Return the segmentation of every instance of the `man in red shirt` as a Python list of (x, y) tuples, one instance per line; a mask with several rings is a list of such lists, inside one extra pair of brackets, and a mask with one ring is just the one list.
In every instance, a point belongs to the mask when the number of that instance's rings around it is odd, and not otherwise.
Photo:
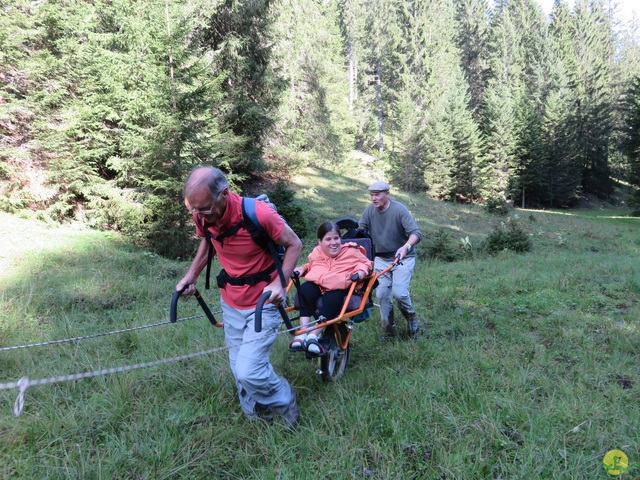
[[(208, 262), (209, 243), (205, 235), (207, 229), (210, 233), (215, 255), (226, 272), (227, 281), (221, 288), (221, 304), (226, 344), (229, 349), (230, 366), (235, 378), (241, 406), (247, 417), (271, 419), (279, 415), (287, 426), (294, 426), (298, 423), (299, 417), (295, 392), (286, 380), (276, 374), (270, 362), (270, 354), (281, 320), (277, 307), (283, 303), (286, 293), (274, 264), (271, 254), (255, 243), (246, 229), (241, 228), (233, 235), (218, 239), (221, 235), (242, 221), (242, 197), (230, 191), (224, 174), (218, 169), (210, 167), (200, 167), (190, 174), (185, 185), (185, 204), (193, 215), (198, 235), (203, 237), (195, 257), (186, 275), (178, 283), (175, 289), (186, 295), (195, 294), (195, 285), (198, 277)], [(282, 264), (283, 277), (288, 278), (295, 267), (302, 249), (302, 244), (299, 238), (270, 205), (257, 201), (255, 207), (259, 222), (274, 241), (286, 249)], [(272, 291), (262, 313), (263, 330), (259, 333), (255, 332), (254, 320), (256, 303), (264, 291)]]

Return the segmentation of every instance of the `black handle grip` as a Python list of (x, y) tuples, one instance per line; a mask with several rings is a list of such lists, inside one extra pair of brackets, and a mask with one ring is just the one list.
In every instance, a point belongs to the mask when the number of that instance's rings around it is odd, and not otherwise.
[(170, 310), (170, 322), (174, 324), (177, 320), (177, 303), (184, 290), (184, 289), (181, 291), (174, 291), (171, 301)]
[[(200, 306), (209, 320), (212, 325), (218, 327), (222, 327), (222, 323), (218, 323), (215, 318), (213, 314), (204, 300), (197, 289), (196, 289), (194, 294)], [(170, 307), (170, 322), (174, 324), (177, 320), (177, 304), (180, 297), (186, 288), (185, 286), (181, 291), (175, 291), (173, 294)]]
[[(262, 331), (262, 311), (265, 303), (271, 295), (271, 291), (265, 291), (260, 297), (257, 303), (255, 311), (255, 317), (254, 321), (255, 331), (258, 333)], [(294, 334), (293, 327), (284, 307), (281, 304), (278, 308), (280, 314), (287, 328), (292, 335)]]

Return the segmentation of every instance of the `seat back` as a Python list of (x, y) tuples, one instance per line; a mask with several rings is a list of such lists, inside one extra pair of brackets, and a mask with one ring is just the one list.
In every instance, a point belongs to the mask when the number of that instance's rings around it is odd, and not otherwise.
[(340, 243), (347, 243), (352, 242), (357, 244), (365, 249), (368, 260), (373, 260), (373, 246), (372, 242), (370, 238), (342, 238)]
[[(370, 261), (374, 259), (374, 247), (371, 238), (363, 236), (351, 238), (341, 238), (341, 244), (352, 242), (364, 248), (367, 257)], [(357, 221), (354, 219), (345, 218), (338, 221), (339, 228), (352, 228), (351, 233), (360, 235), (357, 230)], [(348, 305), (346, 311), (351, 311), (357, 309), (360, 305), (363, 296), (354, 293), (351, 297)], [(357, 316), (358, 318), (354, 317), (354, 321), (358, 322), (365, 320), (369, 317), (369, 309), (367, 309)], [(299, 310), (301, 301), (299, 297), (299, 293), (296, 291), (294, 298), (294, 307)], [(315, 305), (316, 309), (316, 313), (322, 306), (322, 297), (320, 297)], [(369, 297), (368, 306), (373, 303)]]
[(367, 230), (359, 230), (358, 228), (359, 224), (357, 219), (350, 217), (345, 217), (335, 221), (337, 226), (338, 225), (343, 244), (347, 241), (353, 241), (364, 247), (367, 253), (367, 257), (371, 260), (373, 260), (375, 253), (375, 246)]

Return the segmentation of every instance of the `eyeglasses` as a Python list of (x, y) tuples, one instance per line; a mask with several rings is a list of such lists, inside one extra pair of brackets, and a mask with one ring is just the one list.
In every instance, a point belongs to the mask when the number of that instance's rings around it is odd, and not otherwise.
[(194, 214), (199, 214), (205, 216), (211, 215), (212, 214), (215, 207), (213, 205), (206, 210), (202, 209), (197, 209), (189, 208), (187, 209), (189, 213)]
[[(216, 204), (212, 205), (206, 209), (201, 209), (187, 208), (188, 212), (192, 214), (197, 214), (205, 216), (211, 215), (215, 209), (215, 205)], [(222, 192), (222, 190), (215, 195), (213, 196), (214, 202), (218, 202), (220, 199)]]

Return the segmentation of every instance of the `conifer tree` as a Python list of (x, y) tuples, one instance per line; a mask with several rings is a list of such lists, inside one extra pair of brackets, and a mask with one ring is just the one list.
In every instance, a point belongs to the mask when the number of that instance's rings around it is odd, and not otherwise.
[(477, 169), (482, 163), (482, 146), (480, 133), (469, 106), (470, 98), (461, 68), (454, 75), (452, 86), (447, 93), (445, 110), (442, 115), (434, 115), (428, 125), (425, 134), (430, 138), (430, 142), (425, 142), (426, 158), (425, 180), (431, 194), (439, 198), (454, 201), (470, 201), (476, 198), (478, 194), (477, 185)]
[(461, 65), (468, 81), (471, 100), (470, 105), (476, 119), (479, 120), (479, 111), (482, 103), (487, 77), (487, 47), (489, 23), (489, 9), (487, 0), (456, 0), (456, 9), (457, 33), (456, 40), (461, 52)]
[(612, 77), (614, 81), (612, 87), (612, 96), (616, 101), (613, 113), (613, 123), (614, 127), (611, 136), (609, 162), (613, 178), (618, 179), (627, 179), (629, 172), (629, 166), (625, 152), (624, 142), (627, 111), (627, 95), (635, 80), (640, 74), (640, 24), (637, 17), (625, 22), (617, 22), (618, 28), (614, 30), (616, 39), (616, 60), (613, 66)]
[[(456, 95), (467, 95), (467, 85), (460, 75), (460, 52), (455, 43), (455, 11), (453, 3), (448, 0), (435, 0), (426, 2), (404, 2), (398, 16), (402, 20), (401, 42), (406, 52), (393, 67), (397, 73), (397, 87), (394, 93), (394, 134), (395, 154), (391, 159), (397, 180), (410, 189), (427, 187), (434, 195), (449, 198), (455, 188), (451, 187), (452, 181), (447, 180), (456, 175), (452, 170), (457, 161), (452, 133), (458, 128), (450, 122), (466, 122), (465, 114), (460, 119), (446, 115)], [(462, 91), (456, 92), (462, 86)]]
[(632, 203), (635, 215), (640, 215), (640, 75), (633, 80), (631, 87), (628, 90), (623, 103), (625, 118), (624, 127), (622, 137), (622, 148), (627, 157), (629, 164), (629, 174), (628, 176), (630, 183), (636, 187)]
[(531, 169), (538, 174), (529, 180), (532, 187), (530, 191), (530, 204), (555, 207), (565, 207), (574, 204), (582, 191), (582, 170), (577, 158), (577, 136), (575, 130), (575, 104), (572, 90), (564, 65), (554, 51), (550, 53), (549, 88), (545, 98), (544, 111), (540, 125), (541, 139), (541, 154), (537, 168)]
[(206, 9), (200, 14), (204, 27), (196, 32), (195, 44), (212, 56), (211, 71), (215, 77), (224, 76), (226, 80), (219, 85), (222, 94), (217, 100), (216, 110), (221, 114), (217, 125), (221, 132), (231, 134), (236, 138), (236, 148), (233, 154), (233, 169), (237, 172), (246, 174), (263, 170), (262, 151), (265, 134), (273, 124), (273, 112), (277, 108), (284, 82), (274, 71), (270, 62), (273, 48), (273, 17), (270, 13), (271, 0), (254, 0), (247, 2), (232, 0), (223, 0), (211, 9)]
[(287, 88), (283, 91), (282, 101), (276, 115), (277, 120), (274, 128), (269, 131), (270, 142), (268, 148), (269, 157), (280, 162), (287, 160), (287, 171), (315, 160), (337, 164), (352, 145), (352, 138), (355, 128), (354, 118), (349, 112), (348, 95), (349, 84), (343, 66), (342, 36), (335, 2), (323, 4), (298, 0), (279, 0), (274, 7), (278, 19), (275, 23), (277, 42), (274, 48), (273, 63), (276, 70), (287, 80)]
[(522, 46), (519, 33), (513, 20), (511, 11), (506, 2), (501, 2), (497, 6), (492, 20), (488, 45), (489, 79), (487, 84), (482, 112), (482, 129), (486, 150), (479, 171), (479, 187), (481, 196), (488, 200), (513, 198), (519, 166), (518, 148), (519, 136), (522, 126), (518, 124), (517, 106), (521, 97), (525, 94), (523, 80)]
[(608, 160), (610, 135), (612, 127), (611, 82), (610, 72), (613, 55), (613, 46), (610, 22), (598, 2), (587, 4), (587, 0), (577, 0), (572, 24), (576, 55), (576, 70), (573, 78), (576, 97), (576, 114), (578, 137), (578, 159), (583, 168), (582, 184), (585, 191), (600, 196), (606, 196), (611, 192), (610, 175)]
[(34, 134), (34, 121), (43, 116), (38, 104), (28, 97), (33, 84), (38, 85), (41, 79), (37, 78), (37, 52), (34, 51), (33, 40), (37, 19), (34, 13), (34, 6), (29, 1), (13, 1), (0, 8), (0, 209), (12, 212), (46, 200), (50, 194), (47, 189), (39, 188), (40, 196), (30, 192), (30, 187), (42, 187), (34, 184), (33, 178), (43, 177), (40, 175), (31, 177), (26, 173), (33, 170), (27, 163), (28, 159), (33, 159), (36, 169), (42, 170), (43, 166), (39, 164), (42, 156), (37, 153), (44, 151), (32, 141)]

